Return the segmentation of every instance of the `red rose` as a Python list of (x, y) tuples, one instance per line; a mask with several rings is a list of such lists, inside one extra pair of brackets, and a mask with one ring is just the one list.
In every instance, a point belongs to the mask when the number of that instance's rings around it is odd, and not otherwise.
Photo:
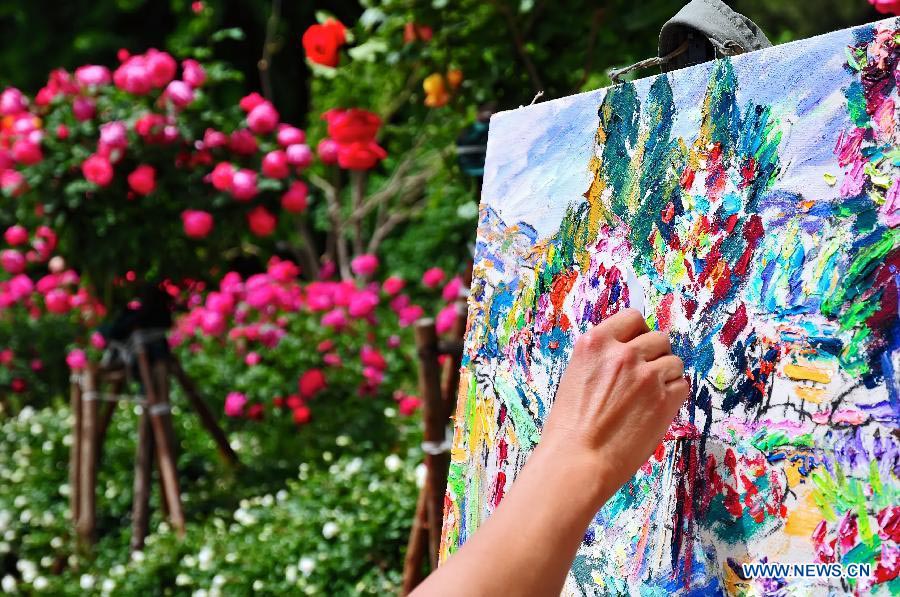
[(381, 160), (387, 156), (386, 151), (373, 141), (368, 142), (357, 142), (341, 145), (338, 152), (338, 164), (341, 168), (353, 170), (368, 170), (372, 168)]
[(900, 0), (869, 0), (869, 3), (873, 5), (879, 13), (890, 14), (900, 15)]
[(355, 108), (349, 109), (333, 109), (326, 112), (322, 115), (322, 119), (326, 120), (328, 124), (328, 135), (339, 144), (343, 144), (355, 142), (367, 142), (374, 141), (381, 124), (380, 118), (375, 114), (366, 110)]
[(312, 25), (305, 31), (302, 37), (302, 44), (308, 59), (314, 63), (330, 67), (336, 67), (339, 62), (339, 49), (346, 41), (346, 30), (343, 24), (334, 19), (328, 19), (325, 23)]
[(93, 154), (82, 163), (82, 173), (87, 180), (99, 186), (105, 186), (109, 185), (113, 178), (113, 168), (109, 160), (105, 157), (97, 154)]
[(252, 210), (247, 214), (248, 224), (251, 231), (255, 236), (264, 237), (271, 235), (274, 231), (277, 225), (277, 221), (276, 217), (263, 207), (259, 206)]
[(145, 164), (137, 167), (134, 171), (129, 174), (127, 178), (129, 186), (136, 194), (143, 196), (148, 195), (154, 191), (156, 186), (155, 169), (151, 166)]
[(301, 425), (306, 423), (310, 420), (311, 416), (310, 409), (306, 406), (299, 406), (293, 410), (293, 419), (296, 424)]
[(286, 211), (293, 213), (299, 213), (305, 211), (307, 207), (308, 187), (303, 181), (294, 181), (287, 191), (282, 195), (281, 202), (282, 208)]
[(324, 375), (320, 369), (310, 369), (303, 374), (298, 381), (298, 387), (300, 395), (305, 398), (311, 398), (326, 387), (326, 381)]

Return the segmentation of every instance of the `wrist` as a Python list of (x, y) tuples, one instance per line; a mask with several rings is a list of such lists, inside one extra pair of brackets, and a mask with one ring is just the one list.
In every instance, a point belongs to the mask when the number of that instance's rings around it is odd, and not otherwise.
[(579, 446), (573, 442), (566, 444), (549, 441), (539, 444), (532, 456), (539, 468), (546, 470), (546, 482), (556, 484), (564, 491), (570, 492), (568, 497), (579, 501), (592, 517), (619, 488), (610, 485), (609, 463), (596, 451)]

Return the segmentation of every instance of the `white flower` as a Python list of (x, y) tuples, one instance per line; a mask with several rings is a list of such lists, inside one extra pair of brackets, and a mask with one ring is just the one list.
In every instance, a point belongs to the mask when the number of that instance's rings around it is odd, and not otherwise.
[(308, 576), (312, 573), (316, 566), (316, 564), (313, 558), (304, 556), (300, 559), (297, 567), (304, 576)]
[(195, 567), (197, 563), (195, 557), (191, 555), (185, 555), (182, 561), (185, 567), (191, 568)]
[(142, 563), (145, 559), (145, 554), (140, 550), (135, 550), (131, 555), (131, 560), (137, 563)]
[(111, 576), (122, 576), (126, 573), (126, 568), (121, 564), (117, 564), (110, 569)]
[(18, 495), (14, 500), (14, 506), (17, 508), (23, 508), (28, 502), (28, 498), (23, 495)]
[(0, 586), (4, 593), (13, 593), (16, 589), (17, 584), (15, 578), (11, 575), (7, 574), (0, 581)]
[(8, 526), (9, 522), (11, 521), (12, 517), (9, 511), (5, 510), (0, 510), (0, 531), (5, 531)]
[(177, 586), (186, 586), (191, 584), (191, 579), (188, 575), (183, 573), (179, 573), (176, 577), (175, 582)]
[(394, 418), (397, 414), (397, 410), (391, 407), (388, 407), (384, 409), (384, 416), (387, 418)]
[(427, 477), (427, 469), (424, 463), (420, 463), (415, 470), (415, 480), (417, 488), (423, 488)]
[(47, 588), (49, 584), (46, 578), (39, 576), (33, 580), (32, 586), (36, 591), (41, 591)]
[(402, 459), (395, 454), (391, 454), (386, 457), (384, 463), (386, 468), (391, 472), (395, 472), (402, 467)]
[(252, 589), (255, 591), (261, 591), (264, 587), (264, 582), (258, 579), (252, 583)]
[(233, 552), (230, 552), (225, 555), (225, 561), (228, 563), (233, 563), (237, 562), (238, 558), (237, 554)]
[(83, 574), (80, 578), (80, 583), (79, 581), (80, 587), (84, 590), (89, 590), (93, 588), (95, 583), (95, 579), (92, 575), (88, 574)]
[(37, 568), (33, 561), (22, 559), (15, 564), (21, 574), (22, 578), (26, 583), (34, 581), (37, 575)]
[(329, 521), (324, 524), (322, 529), (322, 533), (325, 539), (329, 539), (333, 538), (339, 531), (339, 526), (335, 522)]
[(208, 592), (204, 589), (199, 589), (193, 593), (193, 597), (208, 597)]
[(293, 565), (287, 567), (285, 573), (285, 578), (288, 583), (292, 584), (296, 583), (297, 579), (297, 568)]
[(40, 566), (43, 568), (48, 568), (52, 566), (55, 560), (52, 556), (45, 556), (41, 558), (40, 562)]
[(286, 500), (288, 496), (289, 495), (287, 491), (283, 489), (280, 489), (276, 494), (276, 499), (278, 502), (282, 502)]
[(346, 474), (353, 475), (360, 471), (363, 465), (363, 462), (361, 458), (357, 457), (350, 461), (347, 465), (345, 469)]
[(115, 589), (116, 585), (115, 580), (108, 578), (103, 581), (101, 586), (101, 590), (106, 594), (111, 593)]
[(65, 497), (69, 496), (70, 492), (70, 486), (67, 484), (62, 484), (59, 488), (59, 494)]
[(0, 554), (10, 553), (10, 544), (5, 541), (0, 541)]
[(38, 423), (34, 423), (30, 428), (30, 431), (32, 435), (36, 436), (40, 436), (43, 432), (44, 430), (42, 426)]
[(212, 585), (215, 587), (223, 586), (226, 581), (225, 577), (220, 574), (218, 574), (213, 577), (212, 581)]
[(348, 446), (350, 442), (350, 438), (346, 435), (339, 435), (336, 439), (336, 445), (342, 447)]
[(208, 570), (212, 562), (213, 554), (212, 550), (209, 546), (204, 546), (197, 555), (197, 559), (201, 570)]
[(333, 459), (333, 455), (330, 451), (327, 451), (323, 452), (322, 457), (325, 462), (331, 462)]

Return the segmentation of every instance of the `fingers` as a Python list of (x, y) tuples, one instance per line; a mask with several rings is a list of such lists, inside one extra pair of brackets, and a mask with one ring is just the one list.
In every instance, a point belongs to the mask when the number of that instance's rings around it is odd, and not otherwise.
[(634, 309), (629, 308), (622, 310), (605, 320), (599, 325), (595, 329), (609, 335), (620, 342), (628, 342), (650, 330), (640, 312)]
[(674, 400), (677, 400), (679, 404), (685, 400), (690, 393), (690, 382), (684, 377), (667, 382), (665, 386), (667, 397)]
[(635, 347), (642, 358), (647, 362), (652, 361), (667, 355), (671, 354), (671, 345), (668, 334), (663, 332), (650, 332), (639, 336), (629, 343)]
[(683, 379), (684, 373), (684, 367), (683, 362), (679, 357), (672, 355), (668, 355), (655, 360), (650, 364), (658, 369), (662, 378), (667, 385), (680, 379)]

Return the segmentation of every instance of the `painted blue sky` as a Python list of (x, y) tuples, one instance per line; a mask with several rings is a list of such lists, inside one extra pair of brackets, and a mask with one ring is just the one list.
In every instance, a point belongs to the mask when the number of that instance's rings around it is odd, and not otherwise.
[[(536, 228), (540, 236), (548, 236), (556, 230), (568, 204), (580, 200), (590, 184), (588, 162), (595, 147), (594, 139), (598, 120), (597, 112), (606, 90), (598, 90), (496, 114), (491, 121), (482, 201), (494, 208), (506, 223), (527, 222)], [(842, 90), (850, 82), (850, 75), (842, 68), (846, 58), (845, 48), (853, 43), (854, 30), (845, 30), (732, 58), (738, 81), (738, 101), (742, 108), (748, 102), (771, 105), (781, 121), (784, 134), (780, 151), (784, 170), (775, 187), (781, 191), (790, 191), (814, 199), (832, 199), (838, 190), (826, 184), (822, 173), (839, 174), (833, 151), (838, 133), (848, 123)], [(700, 109), (712, 66), (708, 63), (669, 74), (677, 110), (674, 133), (691, 142), (699, 125)], [(645, 97), (653, 81), (653, 77), (635, 82), (640, 98)]]

